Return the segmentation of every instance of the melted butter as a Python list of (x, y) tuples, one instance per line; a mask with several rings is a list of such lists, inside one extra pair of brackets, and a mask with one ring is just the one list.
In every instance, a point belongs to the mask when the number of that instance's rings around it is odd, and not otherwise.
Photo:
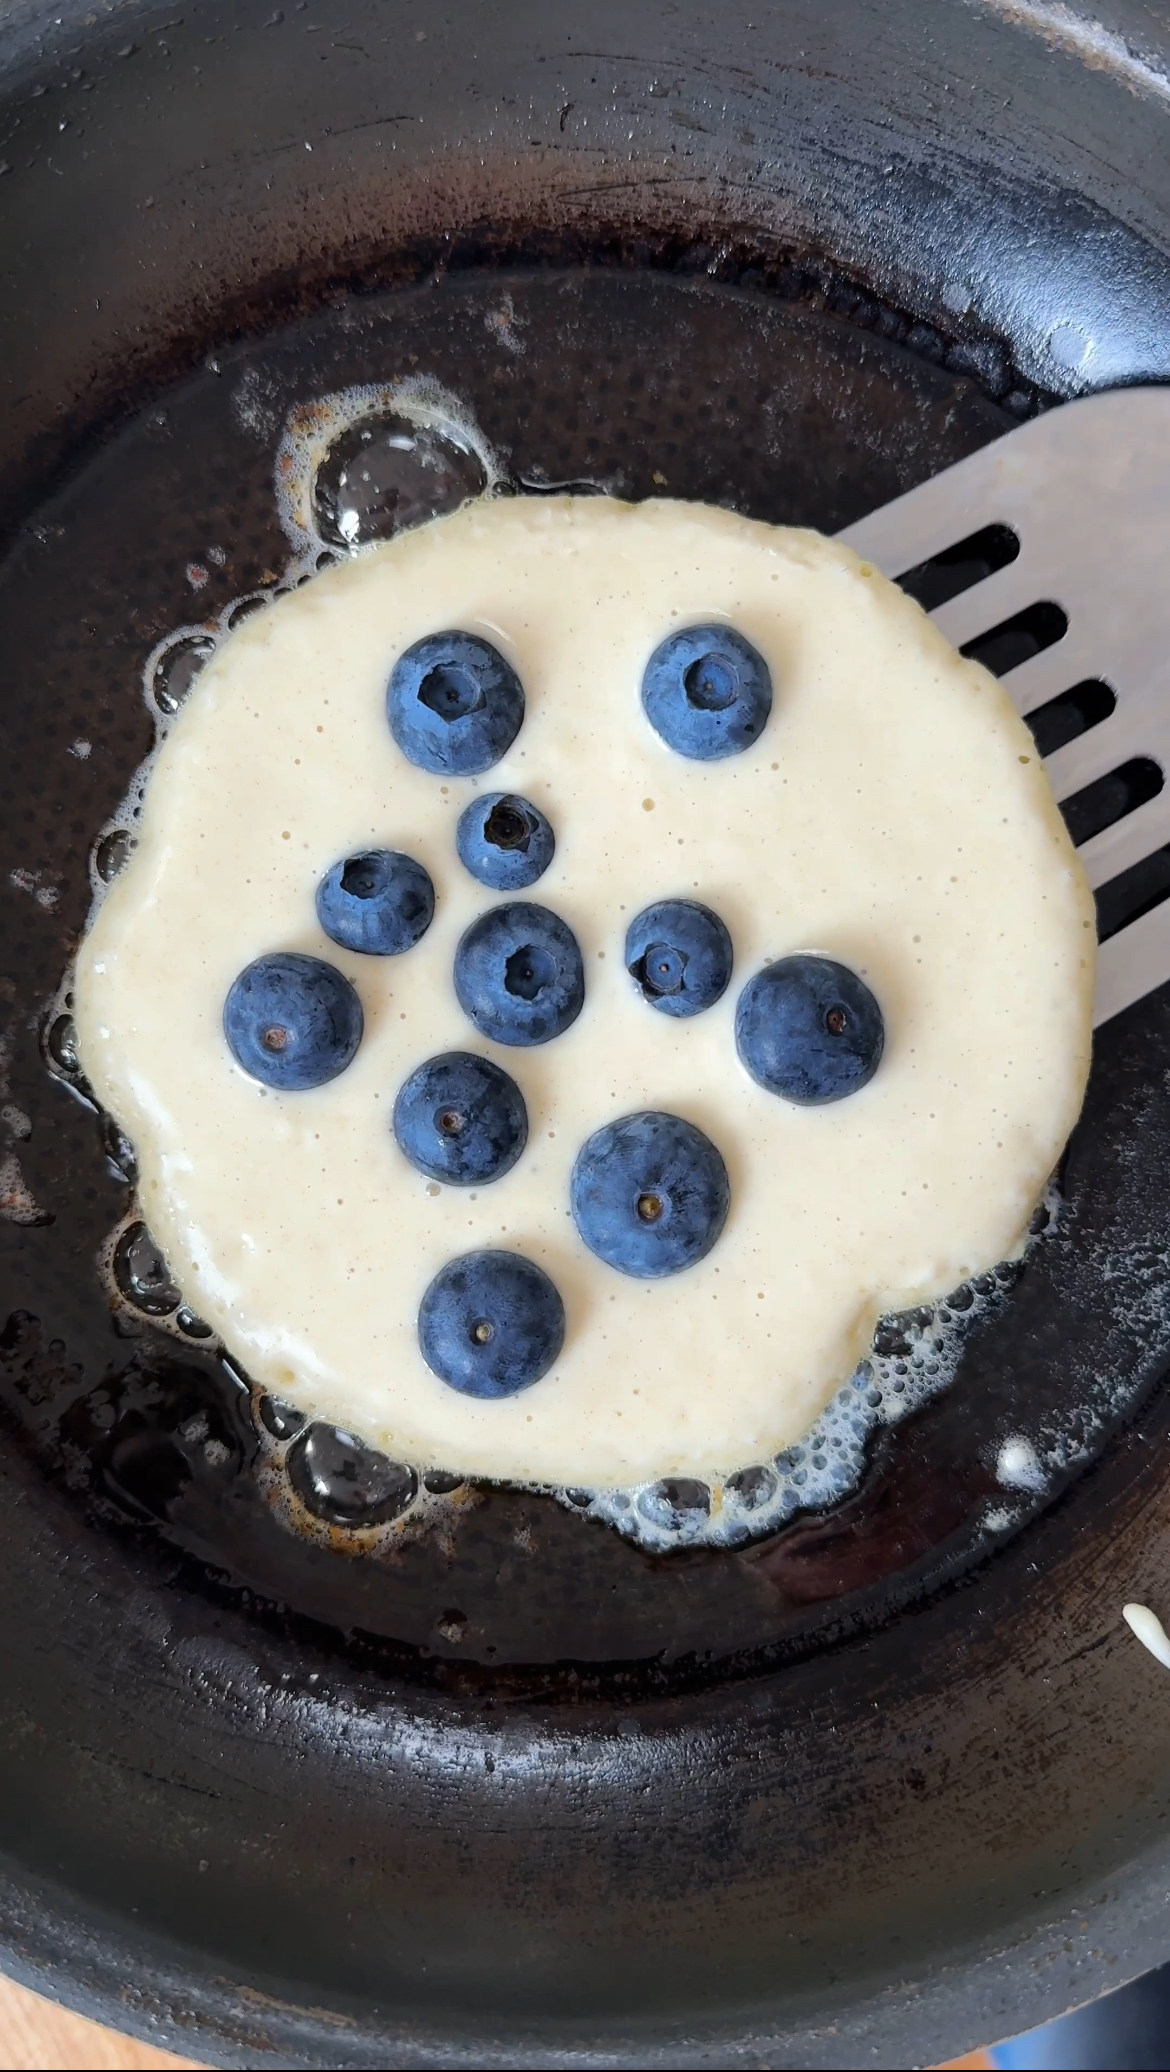
[[(931, 1298), (1021, 1249), (1028, 1219), (1079, 1112), (1089, 1058), (1094, 938), (1092, 901), (1028, 734), (995, 679), (957, 656), (915, 605), (836, 543), (695, 506), (544, 497), (475, 503), (331, 570), (242, 623), (205, 667), (160, 751), (147, 788), (138, 847), (97, 912), (77, 964), (76, 1007), (80, 1056), (97, 1094), (137, 1144), (143, 1210), (188, 1301), (263, 1387), (409, 1461), (504, 1479), (614, 1487), (674, 1473), (713, 1478), (786, 1447), (806, 1430), (867, 1347), (877, 1315)], [(532, 1051), (486, 1045), (460, 1014), (450, 974), (458, 936), (493, 899), (456, 860), (455, 821), (476, 792), (501, 788), (532, 798), (557, 832), (554, 864), (528, 894), (573, 926), (586, 962), (587, 1004), (565, 1036)], [(665, 1282), (631, 1282), (586, 1252), (568, 1214), (568, 1177), (578, 1147), (603, 1121), (644, 1106), (679, 1112), (714, 1138), (731, 1173), (732, 1213), (708, 1259)], [(864, 1091), (826, 1109), (798, 1109), (755, 1087), (734, 1055), (733, 1012), (741, 984), (767, 960), (803, 949), (831, 955), (861, 971), (883, 1007), (888, 1038), (880, 1071)], [(537, 1258), (560, 1287), (569, 1320), (564, 1354), (546, 1379), (506, 1402), (477, 1402), (450, 1391), (423, 1364), (414, 1331), (419, 1297), (453, 1254), (496, 1244)], [(526, 687), (526, 720), (508, 756), (479, 780), (438, 780), (404, 761), (385, 723), (385, 680), (398, 653), (424, 634), (450, 625), (485, 634), (510, 658)], [(356, 1062), (332, 1085), (295, 1096), (262, 1091), (235, 1067), (221, 1033), (222, 1000), (243, 965), (276, 948), (326, 956), (358, 986), (367, 1028)], [(530, 1143), (511, 1174), (471, 1192), (428, 1184), (400, 1155), (389, 1126), (402, 1078), (429, 1055), (454, 1047), (493, 1055), (519, 1082), (529, 1109)], [(675, 756), (648, 727), (638, 697), (645, 657), (673, 626), (713, 618), (730, 620), (764, 653), (776, 696), (762, 739), (746, 754), (704, 765)], [(420, 946), (401, 958), (359, 958), (328, 942), (315, 921), (314, 888), (334, 861), (376, 843), (418, 856), (435, 881), (436, 919)], [(651, 899), (696, 896), (722, 915), (735, 942), (735, 976), (722, 1002), (688, 1022), (654, 1013), (623, 969), (625, 926)]]

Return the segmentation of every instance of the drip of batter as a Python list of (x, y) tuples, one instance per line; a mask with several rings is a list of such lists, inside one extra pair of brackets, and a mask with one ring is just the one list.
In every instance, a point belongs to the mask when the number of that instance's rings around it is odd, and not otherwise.
[[(1078, 1114), (1088, 1068), (1094, 949), (1093, 904), (1028, 732), (993, 677), (955, 653), (913, 602), (837, 543), (696, 506), (565, 498), (482, 500), (336, 567), (243, 622), (203, 670), (153, 766), (137, 848), (96, 914), (80, 953), (75, 991), (79, 1054), (99, 1098), (135, 1140), (143, 1212), (187, 1300), (260, 1385), (405, 1460), (504, 1480), (618, 1486), (672, 1474), (714, 1479), (797, 1440), (867, 1348), (877, 1315), (929, 1299), (1020, 1250), (1030, 1214)], [(556, 835), (550, 863), (529, 893), (572, 930), (585, 968), (584, 1006), (562, 1033), (534, 1048), (504, 1047), (471, 1025), (452, 983), (459, 939), (500, 898), (460, 863), (455, 830), (474, 798), (491, 793), (528, 802)], [(678, 1117), (717, 1148), (729, 1182), (727, 1222), (697, 1262), (658, 1280), (617, 1272), (582, 1241), (569, 1208), (575, 1156), (604, 1125), (646, 1111)], [(753, 1079), (736, 1054), (736, 1006), (746, 984), (773, 961), (813, 954), (855, 972), (881, 1007), (885, 1048), (870, 1081), (829, 1106), (798, 1105)], [(564, 1306), (564, 1344), (543, 1378), (512, 1396), (486, 1400), (445, 1385), (419, 1352), (419, 1304), (437, 1273), (463, 1252), (520, 1254), (548, 1275)], [(523, 720), (501, 759), (477, 777), (442, 776), (408, 761), (386, 723), (386, 681), (412, 644), (454, 627), (491, 646), (524, 688)], [(264, 1089), (235, 1062), (223, 1035), (223, 1001), (245, 968), (275, 953), (325, 960), (357, 990), (364, 1028), (352, 1064), (309, 1090)], [(458, 1052), (490, 1059), (517, 1084), (528, 1121), (524, 1150), (490, 1185), (439, 1185), (398, 1149), (390, 1123), (399, 1089), (427, 1061)], [(678, 628), (726, 624), (765, 661), (773, 689), (770, 713), (742, 751), (705, 762), (679, 753), (651, 726), (639, 694), (646, 661)], [(434, 884), (434, 921), (405, 954), (365, 956), (330, 939), (317, 917), (316, 888), (340, 860), (377, 851), (414, 859)], [(627, 928), (655, 901), (700, 901), (730, 933), (734, 970), (722, 995), (694, 1016), (656, 1012), (623, 960)]]

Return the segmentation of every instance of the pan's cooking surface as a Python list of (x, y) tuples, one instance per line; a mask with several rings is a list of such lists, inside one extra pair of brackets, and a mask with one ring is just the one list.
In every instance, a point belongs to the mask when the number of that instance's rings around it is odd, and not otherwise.
[[(150, 739), (137, 673), (154, 640), (278, 574), (285, 551), (271, 499), (272, 448), (287, 404), (352, 381), (426, 370), (465, 396), (514, 476), (702, 497), (831, 529), (981, 443), (1051, 391), (1167, 373), (1165, 79), (1156, 18), (1119, 0), (1087, 31), (1075, 10), (936, 2), (927, 36), (913, 0), (770, 9), (598, 0), (580, 34), (535, 0), (424, 10), (404, 0), (99, 8), (19, 0), (3, 23), (6, 424), (0, 506), (25, 529), (6, 581), (3, 951), (5, 1278), (0, 1620), (0, 1927), (14, 1963), (53, 1963), (108, 2011), (127, 1977), (144, 1982), (131, 2021), (193, 2008), (199, 2054), (234, 2063), (818, 2063), (927, 2061), (1064, 2005), (1156, 1951), (1167, 1687), (1117, 1621), (1122, 1600), (1165, 1593), (1165, 1312), (1170, 1008), (1157, 995), (1106, 1028), (1064, 1182), (1065, 1215), (971, 1349), (959, 1384), (884, 1444), (855, 1503), (742, 1554), (652, 1559), (545, 1502), (495, 1492), (391, 1561), (358, 1561), (287, 1534), (254, 1495), (251, 1421), (197, 1342), (113, 1325), (91, 1262), (128, 1203), (92, 1115), (44, 1070), (40, 1022), (85, 916), (87, 851)], [(971, 1518), (1027, 1501), (995, 1484), (997, 1445), (1088, 1407), (1070, 1453), (1102, 1446), (1118, 1379), (1141, 1410), (990, 1560)], [(540, 250), (545, 269), (428, 275), (432, 259)], [(118, 429), (46, 503), (45, 476), (113, 413)], [(824, 251), (878, 286), (818, 290)], [(603, 251), (627, 269), (548, 267)]]
[[(108, 1125), (68, 1091), (69, 1048), (56, 1006), (45, 1011), (88, 907), (87, 863), (97, 834), (151, 740), (140, 692), (142, 663), (164, 634), (273, 583), (287, 559), (273, 499), (273, 456), (288, 408), (359, 378), (435, 377), (466, 401), (517, 486), (568, 480), (636, 496), (662, 486), (762, 516), (833, 528), (998, 433), (1012, 418), (963, 370), (819, 308), (809, 282), (787, 296), (633, 271), (475, 273), (345, 303), (259, 343), (219, 350), (197, 375), (162, 395), (44, 507), (17, 544), (4, 583), (9, 667), (20, 678), (25, 716), (6, 778), (10, 1293), (0, 1319), (2, 1401), (35, 1463), (62, 1502), (121, 1547), (121, 1557), (171, 1576), (187, 1623), (231, 1618), (264, 1650), (292, 1650), (309, 1692), (320, 1677), (356, 1678), (368, 1705), (381, 1679), (470, 1704), (550, 1706), (572, 1732), (587, 1699), (628, 1712), (653, 1698), (724, 1689), (886, 1621), (983, 1557), (1041, 1499), (996, 1480), (1004, 1441), (1067, 1437), (1072, 1462), (1091, 1453), (1160, 1367), (1170, 1334), (1156, 1262), (1167, 1209), (1168, 1124), (1152, 1094), (1131, 1021), (1107, 1032), (1065, 1178), (1064, 1210), (973, 1336), (956, 1385), (877, 1440), (861, 1490), (829, 1514), (809, 1513), (744, 1552), (651, 1557), (546, 1498), (507, 1490), (461, 1490), (433, 1505), (429, 1523), (371, 1554), (342, 1516), (315, 1537), (293, 1534), (266, 1500), (254, 1470), (261, 1442), (248, 1396), (212, 1351), (149, 1320), (168, 1299), (149, 1283), (140, 1303), (112, 1313), (96, 1258), (130, 1207), (125, 1151)], [(1157, 1045), (1164, 1017), (1150, 1004), (1144, 1045)], [(1013, 390), (1016, 410), (1035, 407), (1033, 391)]]
[[(1119, 1373), (1112, 1335), (1126, 1332), (1127, 1401), (1162, 1353), (1163, 1316), (1126, 1317), (1140, 1282), (1118, 1247), (1136, 1212), (1123, 1180), (1085, 1203), (1081, 1174), (1095, 1143), (1126, 1135), (1107, 1086), (1095, 1086), (1062, 1222), (1020, 1276), (1005, 1269), (998, 1306), (972, 1337), (957, 1386), (874, 1441), (861, 1491), (826, 1515), (808, 1511), (740, 1557), (704, 1552), (655, 1561), (538, 1495), (460, 1488), (366, 1550), (360, 1504), (322, 1505), (327, 1532), (297, 1538), (265, 1500), (255, 1470), (264, 1439), (244, 1390), (189, 1326), (169, 1335), (148, 1320), (175, 1300), (152, 1285), (112, 1317), (95, 1263), (112, 1227), (132, 1209), (110, 1130), (37, 1067), (31, 1027), (86, 912), (86, 857), (151, 737), (139, 690), (144, 660), (169, 628), (210, 619), (233, 598), (274, 582), (287, 560), (273, 498), (274, 451), (289, 407), (360, 378), (431, 377), (464, 398), (515, 484), (579, 481), (635, 497), (661, 490), (832, 529), (966, 452), (1013, 420), (963, 368), (939, 365), (946, 347), (887, 312), (877, 334), (823, 308), (811, 281), (797, 276), (769, 295), (640, 273), (471, 273), (336, 308), (267, 341), (218, 352), (202, 372), (161, 398), (35, 519), (9, 565), (2, 608), (30, 716), (11, 795), (30, 803), (7, 823), (7, 909), (23, 943), (5, 966), (26, 976), (11, 1152), (31, 1198), (20, 1233), (19, 1288), (2, 1333), (4, 1402), (46, 1466), (110, 1523), (152, 1524), (229, 1593), (248, 1593), (255, 1617), (309, 1620), (358, 1639), (362, 1657), (451, 1688), (576, 1689), (583, 1671), (598, 1689), (629, 1694), (747, 1672), (821, 1633), (874, 1620), (982, 1554), (1024, 1511), (1020, 1491), (996, 1483), (1002, 1444), (1053, 1432), (1072, 1408), (1088, 1417), (1069, 1450), (1092, 1451), (1113, 1407), (1095, 1376)], [(1072, 1372), (1058, 1327), (1074, 1288), (1088, 1301), (1107, 1257), (1119, 1319), (1094, 1333)], [(993, 384), (1020, 414), (1036, 403), (988, 351)], [(41, 1019), (55, 1063), (64, 1053), (54, 1009)], [(123, 1247), (117, 1265), (133, 1297), (135, 1257)], [(904, 1341), (890, 1324), (881, 1346), (896, 1356)]]

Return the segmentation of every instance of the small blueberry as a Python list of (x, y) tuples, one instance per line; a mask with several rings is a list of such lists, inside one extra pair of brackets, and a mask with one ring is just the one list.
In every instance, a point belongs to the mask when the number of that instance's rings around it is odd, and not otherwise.
[(669, 635), (653, 652), (644, 670), (641, 700), (651, 724), (670, 748), (691, 759), (714, 760), (743, 751), (759, 737), (770, 713), (772, 701), (771, 675), (764, 657), (739, 633), (722, 622), (685, 627)]
[(424, 1360), (438, 1377), (462, 1394), (483, 1398), (505, 1398), (530, 1386), (545, 1374), (560, 1354), (565, 1332), (564, 1308), (558, 1289), (540, 1267), (523, 1256), (499, 1249), (468, 1253), (446, 1264), (429, 1284), (420, 1306), (417, 1335)]
[(624, 955), (627, 968), (647, 1001), (662, 1013), (677, 1018), (694, 1016), (715, 1003), (725, 991), (731, 975), (733, 955), (731, 939), (725, 924), (711, 909), (696, 901), (676, 899), (658, 902), (644, 909), (631, 923), (626, 935)]
[(697, 1127), (672, 1114), (643, 1110), (603, 1126), (588, 1139), (577, 1156), (571, 1178), (571, 1210), (579, 1233), (589, 1249), (610, 1266), (637, 1278), (658, 1278), (681, 1271), (704, 1257), (721, 1234), (729, 1208), (729, 1181), (723, 1158), (713, 1143)]
[(407, 649), (393, 666), (387, 692), (387, 715), (394, 738), (407, 758), (418, 767), (438, 775), (474, 776), (501, 760), (514, 740), (524, 717), (524, 692), (515, 670), (491, 644), (477, 636), (454, 630), (426, 636)]
[(338, 970), (320, 959), (300, 953), (276, 953), (256, 959), (234, 980), (223, 1009), (223, 1029), (231, 1052), (242, 1069), (267, 1087), (282, 1091), (301, 1091), (321, 1086), (341, 1074), (356, 1054), (363, 1032), (363, 1011), (356, 990)]
[(432, 1179), (454, 1185), (485, 1183), (499, 1178), (515, 1164), (526, 1144), (528, 1126), (526, 1106), (519, 1088), (507, 1073), (488, 1059), (464, 1052), (449, 1052), (426, 1061), (407, 1077), (394, 1104), (392, 1127), (399, 1146), (412, 1165)]
[(374, 850), (344, 860), (334, 865), (320, 882), (316, 896), (316, 908), (321, 927), (333, 942), (352, 951), (373, 955), (398, 955), (413, 947), (429, 927), (434, 911), (434, 889), (430, 876), (421, 864), (398, 851)]
[(547, 818), (528, 801), (510, 794), (493, 792), (473, 800), (460, 817), (455, 837), (459, 858), (473, 877), (489, 888), (500, 891), (520, 891), (535, 882), (548, 867), (554, 853), (555, 837)]
[(875, 1074), (884, 1049), (884, 1022), (876, 998), (855, 971), (826, 957), (799, 954), (769, 964), (746, 984), (737, 1003), (735, 1029), (738, 1055), (751, 1076), (765, 1089), (804, 1106), (837, 1101), (862, 1088)]
[(502, 1044), (525, 1046), (539, 1045), (563, 1033), (579, 1015), (584, 999), (584, 973), (580, 950), (572, 932), (558, 916), (532, 902), (513, 901), (488, 910), (469, 926), (457, 946), (454, 968), (455, 992), (464, 1011), (483, 1037)]

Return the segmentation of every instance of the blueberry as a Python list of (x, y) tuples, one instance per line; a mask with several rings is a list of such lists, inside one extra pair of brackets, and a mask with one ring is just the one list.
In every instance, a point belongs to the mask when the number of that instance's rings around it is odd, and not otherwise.
[(667, 745), (690, 759), (714, 760), (743, 751), (759, 737), (771, 711), (772, 685), (767, 662), (743, 636), (727, 625), (716, 623), (685, 627), (668, 636), (652, 653), (642, 679), (642, 700), (648, 719)]
[(494, 792), (473, 800), (460, 817), (455, 840), (460, 860), (475, 879), (494, 890), (519, 891), (534, 883), (546, 871), (554, 853), (555, 837), (547, 818), (532, 803), (511, 794)]
[(456, 994), (465, 1013), (484, 1037), (506, 1045), (530, 1046), (543, 1043), (563, 1033), (579, 1015), (584, 999), (584, 973), (580, 951), (573, 933), (557, 915), (531, 902), (515, 901), (488, 910), (467, 928), (456, 950), (454, 976)]
[(300, 953), (276, 953), (256, 959), (234, 980), (223, 1009), (223, 1029), (234, 1058), (246, 1072), (267, 1086), (284, 1092), (311, 1089), (332, 1080), (351, 1063), (363, 1034), (363, 1012), (356, 990), (338, 970), (320, 959)]
[(412, 763), (437, 775), (473, 776), (487, 770), (505, 754), (515, 738), (524, 717), (524, 692), (514, 668), (486, 640), (460, 631), (448, 631), (425, 637), (408, 648), (395, 664), (390, 677), (387, 696), (388, 721), (397, 744)]
[(625, 939), (624, 962), (646, 1000), (662, 1013), (678, 1018), (697, 1015), (720, 998), (729, 983), (733, 956), (731, 938), (722, 920), (710, 909), (698, 902), (677, 899), (658, 902), (642, 911), (630, 925)]
[(857, 974), (831, 959), (801, 953), (770, 964), (748, 982), (737, 1003), (735, 1030), (738, 1055), (751, 1076), (763, 1087), (803, 1106), (837, 1101), (863, 1087), (875, 1074), (884, 1048), (884, 1022), (876, 999)]
[(538, 1381), (554, 1363), (563, 1345), (565, 1325), (563, 1302), (551, 1279), (532, 1260), (499, 1249), (467, 1253), (444, 1266), (431, 1282), (420, 1305), (418, 1328), (420, 1349), (429, 1367), (446, 1383), (463, 1394), (483, 1398), (511, 1396)]
[(416, 1168), (434, 1180), (456, 1185), (469, 1185), (497, 1180), (514, 1165), (525, 1147), (528, 1127), (526, 1106), (519, 1088), (506, 1072), (489, 1060), (466, 1052), (451, 1052), (430, 1059), (409, 1075), (396, 1098), (392, 1125), (399, 1147)]
[(352, 951), (373, 955), (398, 955), (413, 947), (429, 927), (434, 911), (434, 889), (430, 876), (421, 864), (398, 851), (374, 850), (335, 863), (319, 884), (316, 896), (317, 915), (323, 930), (335, 943)]
[(571, 1209), (582, 1240), (598, 1257), (621, 1272), (640, 1278), (657, 1278), (680, 1271), (707, 1255), (721, 1233), (729, 1208), (729, 1182), (723, 1158), (713, 1143), (695, 1126), (669, 1113), (641, 1111), (604, 1126), (588, 1139), (577, 1156), (571, 1179)]

